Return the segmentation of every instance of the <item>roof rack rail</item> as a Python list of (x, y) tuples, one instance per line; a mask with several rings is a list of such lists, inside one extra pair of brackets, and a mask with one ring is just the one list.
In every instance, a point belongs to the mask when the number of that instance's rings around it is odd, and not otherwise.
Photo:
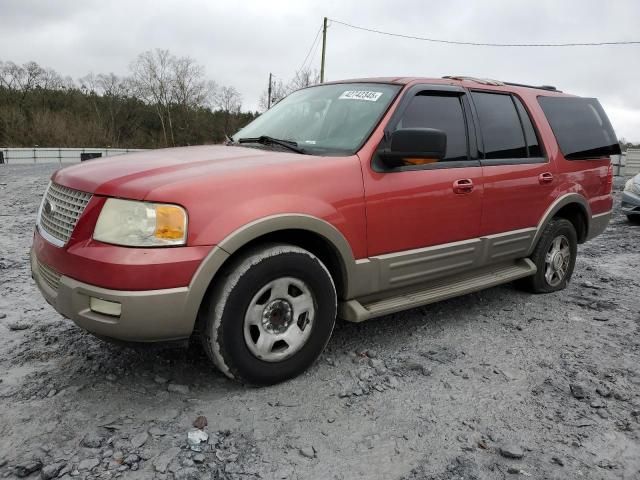
[(523, 87), (536, 89), (540, 89), (544, 90), (562, 92), (559, 90), (554, 86), (548, 85), (544, 85), (536, 86), (525, 84), (510, 82), (504, 82), (505, 85)]
[(471, 81), (482, 84), (486, 85), (501, 86), (513, 86), (553, 91), (562, 92), (559, 90), (554, 86), (547, 85), (543, 85), (537, 86), (519, 83), (511, 82), (505, 82), (497, 80), (479, 78), (468, 76), (450, 75), (452, 76), (443, 76), (444, 79), (461, 80)]

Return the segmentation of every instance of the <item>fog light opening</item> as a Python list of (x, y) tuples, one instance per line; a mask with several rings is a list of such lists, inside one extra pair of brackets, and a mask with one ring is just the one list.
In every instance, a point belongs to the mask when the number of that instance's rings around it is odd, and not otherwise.
[(121, 316), (121, 303), (109, 301), (93, 297), (90, 297), (90, 310), (94, 312), (110, 316), (117, 317)]

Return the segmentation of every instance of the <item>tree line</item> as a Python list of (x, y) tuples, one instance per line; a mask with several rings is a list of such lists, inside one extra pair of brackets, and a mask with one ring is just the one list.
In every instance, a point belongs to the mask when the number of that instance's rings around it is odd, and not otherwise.
[(120, 76), (113, 73), (89, 74), (76, 80), (33, 62), (18, 65), (10, 61), (0, 61), (0, 147), (75, 147), (84, 146), (126, 148), (155, 148), (220, 142), (257, 116), (258, 112), (242, 112), (242, 95), (232, 86), (221, 86), (206, 77), (204, 67), (191, 58), (175, 56), (167, 50), (158, 49), (141, 53), (130, 65), (128, 75)]

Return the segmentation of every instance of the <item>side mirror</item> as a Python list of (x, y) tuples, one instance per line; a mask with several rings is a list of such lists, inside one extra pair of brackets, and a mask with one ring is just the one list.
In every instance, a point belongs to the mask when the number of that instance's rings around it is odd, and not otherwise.
[(435, 161), (442, 160), (446, 154), (447, 139), (445, 131), (429, 128), (403, 128), (393, 132), (391, 138), (390, 148), (380, 152), (380, 157), (387, 166), (393, 168), (414, 164), (407, 159), (427, 159)]

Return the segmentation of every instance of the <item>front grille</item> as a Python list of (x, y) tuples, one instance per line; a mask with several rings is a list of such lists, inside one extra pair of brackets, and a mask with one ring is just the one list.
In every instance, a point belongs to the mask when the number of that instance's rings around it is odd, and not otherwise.
[(57, 291), (60, 282), (61, 274), (54, 270), (50, 267), (44, 264), (37, 260), (38, 269), (41, 277), (44, 281), (52, 290)]
[(91, 197), (91, 194), (61, 186), (51, 182), (45, 193), (39, 214), (38, 222), (39, 228), (51, 237), (53, 242), (61, 246), (67, 243), (74, 229), (78, 219), (84, 210)]

